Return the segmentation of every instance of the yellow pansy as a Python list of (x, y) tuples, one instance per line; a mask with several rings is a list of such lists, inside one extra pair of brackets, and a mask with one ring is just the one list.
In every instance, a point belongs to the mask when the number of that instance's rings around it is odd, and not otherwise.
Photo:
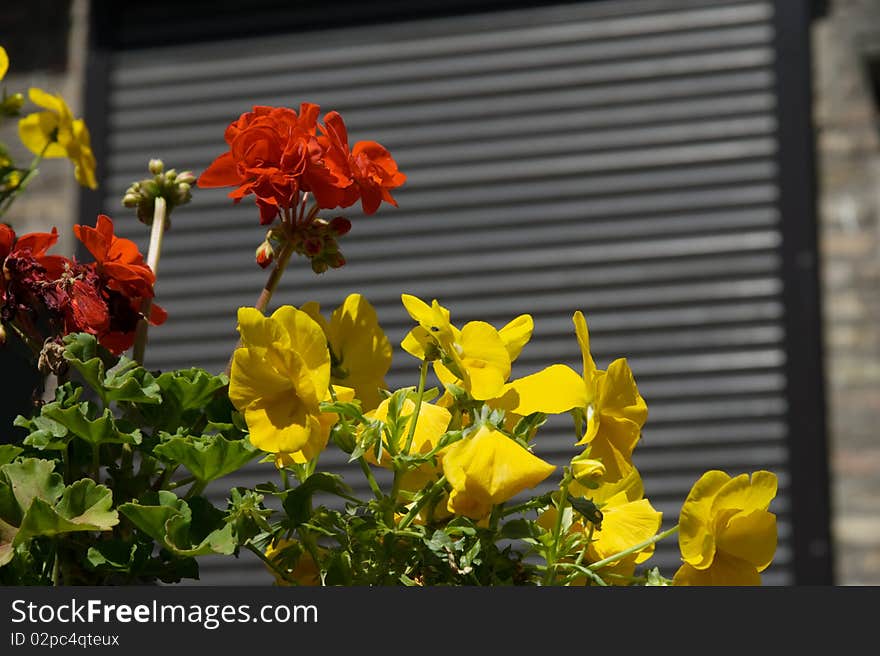
[(37, 88), (30, 88), (29, 95), (31, 102), (47, 110), (30, 114), (19, 120), (19, 135), (23, 144), (32, 152), (47, 158), (69, 158), (74, 165), (76, 178), (80, 185), (94, 189), (98, 187), (95, 175), (96, 162), (91, 148), (89, 131), (82, 119), (74, 119), (71, 110), (60, 95), (53, 95)]
[(320, 326), (305, 313), (291, 306), (282, 306), (267, 318), (254, 308), (239, 308), (238, 323), (242, 346), (234, 352), (230, 374), (229, 397), (237, 409), (243, 413), (250, 432), (250, 439), (254, 446), (270, 453), (315, 455), (326, 443), (326, 417), (322, 417), (319, 404), (330, 398), (330, 357), (325, 336)]
[(7, 52), (1, 45), (0, 48), (0, 82), (4, 79), (9, 67), (9, 60)]
[(732, 478), (724, 472), (713, 470), (705, 473), (693, 486), (681, 509), (679, 525), (679, 545), (684, 562), (673, 578), (673, 585), (760, 585), (760, 573), (771, 564), (777, 545), (776, 515), (767, 511), (776, 494), (778, 483), (775, 475), (767, 471), (756, 471), (751, 476), (744, 474)]
[[(435, 372), (439, 380), (447, 385), (454, 384), (464, 388), (475, 401), (493, 399), (501, 394), (511, 371), (511, 363), (516, 359), (531, 336), (533, 329), (533, 321), (530, 315), (520, 315), (499, 330), (486, 322), (478, 321), (469, 322), (460, 329), (451, 324), (449, 311), (433, 299), (431, 306), (416, 297), (403, 293), (402, 300), (410, 316), (420, 324), (408, 333), (401, 345), (404, 350), (420, 359), (433, 359)], [(445, 356), (445, 362), (438, 359), (440, 355)]]
[(446, 451), (442, 461), (442, 469), (452, 489), (446, 506), (450, 512), (480, 520), (491, 512), (492, 506), (507, 501), (525, 489), (535, 487), (555, 470), (555, 466), (537, 457), (501, 432), (483, 425), (472, 435), (451, 445)]
[(585, 434), (577, 445), (590, 444), (590, 457), (601, 460), (606, 468), (606, 481), (610, 482), (626, 477), (632, 470), (632, 453), (641, 435), (641, 430), (647, 419), (647, 405), (638, 390), (631, 370), (625, 358), (614, 360), (605, 371), (597, 370), (590, 352), (587, 325), (582, 313), (576, 312), (573, 318), (582, 355), (584, 380), (589, 394), (592, 398), (587, 409), (587, 426)]
[[(614, 483), (602, 485), (588, 495), (600, 509), (603, 515), (601, 525), (594, 530), (593, 538), (588, 548), (588, 554), (591, 562), (596, 562), (613, 556), (653, 537), (661, 529), (662, 513), (654, 509), (649, 500), (644, 498), (644, 489), (641, 478), (637, 470), (633, 468), (627, 476)], [(654, 544), (627, 556), (611, 566), (614, 572), (628, 576), (632, 575), (635, 566), (648, 560), (654, 553)]]
[[(442, 435), (447, 431), (452, 415), (446, 408), (429, 403), (423, 402), (420, 407), (410, 451), (410, 453), (426, 454), (436, 447)], [(420, 490), (429, 480), (436, 478), (436, 468), (429, 462), (406, 472), (400, 480), (401, 489), (412, 491)], [(405, 419), (405, 423), (398, 436), (398, 442), (393, 446), (398, 452), (403, 448), (410, 429), (416, 404), (411, 399), (405, 399), (400, 410), (400, 418)], [(364, 454), (365, 459), (372, 463), (388, 468), (392, 464), (386, 447), (382, 449), (381, 457), (377, 460), (372, 448)], [(384, 399), (374, 411), (365, 414), (369, 418), (387, 421), (390, 399)], [(438, 459), (443, 456), (438, 453)]]
[(391, 365), (392, 351), (390, 343), (379, 324), (376, 312), (372, 305), (360, 294), (350, 294), (332, 314), (328, 323), (320, 313), (320, 306), (313, 302), (303, 305), (302, 309), (323, 328), (331, 354), (331, 382), (355, 389), (355, 396), (361, 401), (364, 411), (377, 408), (381, 399), (379, 388), (386, 388), (385, 377)]
[[(330, 412), (321, 412), (318, 416), (318, 421), (320, 425), (320, 435), (313, 435), (299, 450), (288, 452), (275, 452), (275, 464), (279, 468), (293, 464), (304, 464), (316, 458), (325, 448), (329, 440), (331, 430), (338, 420), (338, 414)], [(332, 401), (334, 394), (337, 401), (346, 402), (352, 401), (355, 397), (355, 393), (353, 389), (331, 384), (333, 394), (328, 393), (323, 400)]]

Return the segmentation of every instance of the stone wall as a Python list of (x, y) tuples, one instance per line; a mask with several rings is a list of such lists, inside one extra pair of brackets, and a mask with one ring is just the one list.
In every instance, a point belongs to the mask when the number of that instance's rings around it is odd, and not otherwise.
[(826, 16), (814, 24), (814, 118), (817, 134), (817, 159), (819, 190), (819, 222), (822, 269), (827, 397), (828, 401), (832, 475), (833, 531), (835, 541), (838, 584), (880, 584), (880, 435), (877, 430), (880, 425), (880, 127), (877, 92), (872, 86), (870, 62), (873, 58), (880, 71), (880, 3), (875, 0), (831, 0)]

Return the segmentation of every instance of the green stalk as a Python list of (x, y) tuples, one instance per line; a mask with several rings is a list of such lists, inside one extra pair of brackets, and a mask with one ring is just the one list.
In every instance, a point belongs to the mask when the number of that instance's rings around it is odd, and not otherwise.
[(17, 197), (21, 193), (25, 190), (31, 181), (38, 173), (37, 168), (41, 162), (44, 156), (46, 151), (53, 142), (48, 140), (41, 152), (34, 157), (27, 171), (18, 185), (13, 191), (5, 200), (0, 208), (0, 218), (4, 215)]
[(414, 411), (410, 421), (411, 421), (403, 453), (408, 455), (413, 441), (422, 402), (427, 375), (428, 361), (426, 360), (421, 363), (416, 403)]
[(413, 506), (398, 526), (399, 530), (407, 528), (426, 504), (432, 498), (445, 487), (446, 481), (445, 474), (437, 480), (426, 494), (422, 495), (419, 499)]
[(557, 513), (554, 524), (553, 533), (553, 541), (549, 551), (543, 585), (552, 585), (556, 574), (556, 560), (558, 556), (558, 545), (560, 537), (563, 514), (567, 502), (568, 488), (571, 481), (570, 474), (568, 471), (561, 482), (559, 495), (556, 501), (555, 505)]
[(639, 551), (675, 533), (679, 530), (679, 525), (676, 525), (671, 528), (656, 535), (623, 551), (591, 564), (588, 567), (589, 570), (594, 571), (599, 569), (622, 558)]
[[(166, 199), (159, 195), (154, 202), (154, 211), (147, 259), (147, 263), (154, 275), (158, 276), (158, 265), (161, 252), (162, 241), (166, 227), (167, 211)], [(136, 335), (133, 347), (133, 358), (138, 364), (143, 365), (144, 353), (146, 346), (149, 323), (146, 318), (139, 320), (136, 330)], [(142, 304), (141, 311), (145, 317), (149, 317), (152, 299), (145, 299)]]

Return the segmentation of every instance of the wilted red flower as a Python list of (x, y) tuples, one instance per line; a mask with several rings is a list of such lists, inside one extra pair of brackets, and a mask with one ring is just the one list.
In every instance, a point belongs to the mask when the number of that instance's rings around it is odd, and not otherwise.
[[(99, 337), (99, 341), (114, 353), (121, 353), (132, 345), (141, 310), (147, 300), (154, 297), (155, 274), (145, 262), (136, 244), (130, 240), (115, 236), (112, 219), (105, 215), (98, 215), (95, 228), (78, 225), (74, 227), (75, 235), (86, 247), (95, 259), (94, 271), (104, 287), (102, 295), (108, 309), (108, 325)], [(153, 325), (161, 325), (167, 318), (166, 310), (151, 302), (147, 319)]]

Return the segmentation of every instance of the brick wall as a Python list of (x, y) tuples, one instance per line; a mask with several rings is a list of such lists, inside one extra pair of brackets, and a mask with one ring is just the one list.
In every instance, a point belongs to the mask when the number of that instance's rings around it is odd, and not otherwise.
[(836, 569), (839, 584), (880, 584), (880, 443), (880, 273), (880, 131), (877, 96), (871, 82), (870, 59), (880, 62), (880, 4), (874, 0), (831, 0), (827, 15), (814, 26), (814, 81), (819, 197), (820, 244), (823, 269), (823, 293), (828, 405), (832, 460), (833, 528), (836, 545)]

